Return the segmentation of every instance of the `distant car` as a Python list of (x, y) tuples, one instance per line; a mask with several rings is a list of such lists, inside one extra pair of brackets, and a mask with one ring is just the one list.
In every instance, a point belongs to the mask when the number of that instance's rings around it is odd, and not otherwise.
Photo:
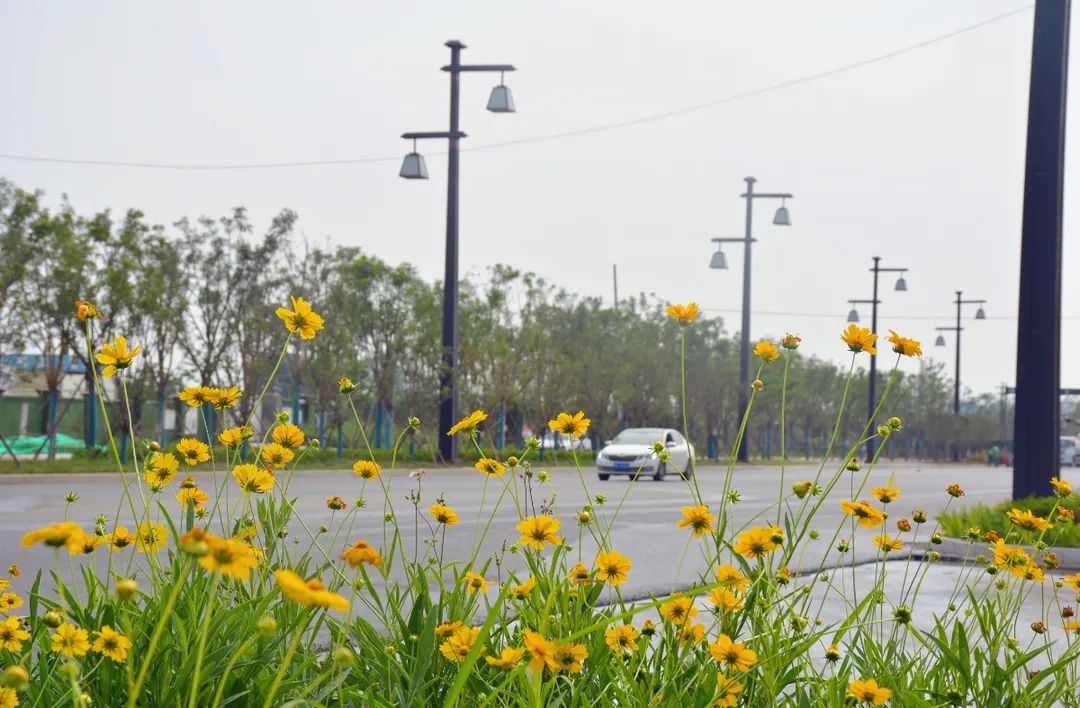
[(540, 438), (542, 448), (546, 450), (568, 450), (573, 449), (579, 451), (592, 451), (592, 442), (590, 438), (584, 435), (578, 439), (568, 435), (558, 435), (551, 433)]
[[(679, 431), (673, 429), (655, 428), (630, 428), (622, 431), (613, 439), (607, 442), (596, 457), (598, 478), (602, 481), (608, 480), (611, 475), (650, 476), (657, 481), (663, 481), (669, 469), (676, 471), (686, 480), (693, 475), (694, 448)], [(662, 443), (669, 454), (668, 462), (661, 462), (652, 447), (658, 442)]]
[(1078, 451), (1076, 440), (1070, 437), (1062, 436), (1059, 440), (1060, 457), (1059, 461), (1061, 465), (1077, 465), (1080, 458), (1080, 451)]

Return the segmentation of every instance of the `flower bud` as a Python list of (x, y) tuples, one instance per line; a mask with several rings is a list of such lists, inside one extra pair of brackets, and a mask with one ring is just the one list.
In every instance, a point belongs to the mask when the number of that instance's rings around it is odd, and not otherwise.
[(815, 540), (819, 539), (820, 535), (818, 531), (814, 529), (808, 530), (808, 536), (811, 540)]
[(0, 679), (0, 685), (9, 688), (19, 691), (29, 683), (29, 675), (26, 669), (21, 666), (11, 666), (5, 669)]
[(918, 509), (912, 512), (912, 519), (915, 523), (920, 524), (924, 523), (928, 520), (927, 511), (920, 509)]
[(941, 554), (937, 551), (930, 551), (927, 556), (929, 562), (936, 562), (941, 560)]
[(902, 518), (896, 521), (896, 525), (897, 529), (901, 532), (908, 532), (912, 530), (911, 522), (906, 518)]
[(318, 438), (310, 438), (308, 441), (309, 447), (314, 449), (318, 449), (321, 444)]
[(539, 440), (535, 437), (531, 437), (526, 441), (526, 445), (528, 449), (534, 450), (538, 449), (540, 444)]
[(344, 667), (351, 666), (354, 662), (355, 656), (352, 650), (347, 647), (341, 646), (334, 649), (332, 656), (333, 662), (340, 667)]
[(75, 503), (79, 500), (79, 496), (77, 492), (70, 491), (65, 494), (65, 501), (70, 504)]
[(940, 533), (936, 532), (930, 536), (930, 542), (936, 545), (941, 545), (944, 539)]
[(319, 532), (320, 534), (324, 534), (328, 533), (329, 529), (325, 524), (320, 524), (319, 527)]
[(408, 417), (408, 423), (409, 427), (415, 430), (420, 428), (421, 422), (419, 418), (415, 416)]
[(265, 616), (257, 621), (257, 630), (260, 636), (264, 638), (270, 638), (276, 633), (278, 626), (276, 619), (270, 616)]
[(159, 442), (155, 441), (151, 441), (147, 444), (147, 448), (152, 452), (158, 452), (161, 450), (161, 446)]
[(348, 394), (354, 392), (359, 386), (355, 384), (347, 377), (344, 376), (340, 378), (338, 383), (339, 387), (339, 392), (342, 394)]
[(59, 668), (59, 672), (62, 676), (70, 681), (74, 681), (78, 678), (80, 671), (79, 665), (75, 662), (69, 661), (62, 664)]
[(798, 498), (802, 499), (806, 497), (813, 487), (813, 481), (802, 481), (791, 486), (794, 493)]
[(841, 553), (847, 553), (850, 549), (850, 543), (846, 540), (840, 540), (837, 546), (837, 550)]
[(728, 501), (733, 504), (737, 503), (741, 500), (741, 496), (738, 490), (729, 490), (727, 497)]
[(1046, 624), (1040, 621), (1036, 621), (1031, 624), (1031, 628), (1034, 633), (1039, 634), (1045, 634), (1048, 630)]
[(515, 456), (509, 456), (506, 461), (508, 466), (512, 468), (516, 467), (519, 463), (519, 459)]
[(51, 628), (58, 628), (63, 622), (63, 616), (61, 612), (57, 610), (51, 610), (43, 615), (42, 620), (45, 625)]
[(889, 437), (893, 431), (892, 428), (887, 425), (882, 425), (877, 427), (877, 433), (879, 437), (885, 438)]
[(887, 424), (893, 431), (900, 431), (902, 428), (902, 420), (898, 417), (894, 416), (888, 419)]
[(861, 466), (856, 458), (852, 457), (848, 461), (845, 466), (845, 469), (852, 472), (856, 472), (860, 470)]
[(786, 349), (793, 350), (797, 349), (801, 341), (800, 337), (794, 334), (788, 333), (780, 340), (780, 345)]
[(537, 473), (537, 478), (540, 483), (546, 483), (550, 482), (550, 474), (547, 470), (542, 470)]
[(118, 598), (122, 601), (129, 599), (139, 592), (138, 583), (132, 579), (122, 579), (117, 581), (116, 586), (116, 593)]
[(751, 386), (755, 391), (760, 391), (764, 389), (764, 383), (760, 379), (756, 379), (752, 382)]
[(825, 652), (825, 657), (827, 661), (835, 663), (840, 659), (841, 655), (840, 651), (837, 645), (833, 644), (828, 647)]
[(276, 415), (276, 421), (281, 424), (289, 423), (290, 418), (290, 414), (286, 411), (279, 411)]

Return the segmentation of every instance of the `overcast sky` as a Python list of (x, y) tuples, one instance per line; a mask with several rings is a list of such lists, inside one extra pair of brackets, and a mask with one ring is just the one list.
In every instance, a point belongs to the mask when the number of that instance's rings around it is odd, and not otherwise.
[[(520, 71), (507, 77), (520, 112), (501, 116), (483, 110), (496, 75), (474, 74), (462, 78), (462, 125), (467, 149), (613, 124), (703, 104), (880, 56), (1026, 7), (1025, 0), (815, 1), (655, 3), (642, 1), (261, 3), (27, 2), (0, 3), (0, 153), (56, 158), (159, 163), (222, 164), (388, 158), (359, 164), (222, 171), (174, 170), (26, 162), (0, 158), (0, 175), (57, 199), (66, 192), (79, 212), (140, 207), (157, 224), (246, 205), (261, 230), (282, 206), (296, 210), (307, 239), (356, 245), (390, 262), (411, 261), (431, 280), (442, 275), (446, 186), (444, 144), (426, 144), (430, 181), (405, 181), (396, 176), (406, 145), (400, 132), (447, 129), (447, 38), (466, 42), (465, 62), (515, 64)], [(1019, 253), (1032, 11), (1028, 10), (885, 60), (755, 96), (621, 128), (462, 153), (461, 271), (476, 274), (495, 262), (532, 270), (571, 291), (612, 298), (611, 265), (618, 264), (620, 296), (646, 290), (670, 301), (696, 300), (736, 332), (741, 300), (741, 245), (726, 249), (730, 271), (709, 270), (710, 238), (743, 234), (742, 177), (757, 176), (759, 190), (792, 192), (790, 229), (770, 225), (774, 204), (757, 203), (753, 266), (753, 336), (801, 333), (808, 353), (846, 361), (838, 337), (852, 298), (869, 299), (871, 256), (908, 269), (908, 293), (895, 293), (893, 276), (883, 278), (881, 325), (922, 340), (927, 355), (953, 363), (955, 337), (936, 349), (934, 326), (954, 324), (953, 291), (988, 300), (986, 321), (964, 320), (962, 382), (977, 391), (1014, 383)], [(1066, 209), (1062, 385), (1080, 387), (1080, 291), (1071, 207)], [(1072, 111), (1070, 165), (1075, 164), (1077, 119)], [(1066, 183), (1068, 208), (1078, 204), (1076, 180)]]

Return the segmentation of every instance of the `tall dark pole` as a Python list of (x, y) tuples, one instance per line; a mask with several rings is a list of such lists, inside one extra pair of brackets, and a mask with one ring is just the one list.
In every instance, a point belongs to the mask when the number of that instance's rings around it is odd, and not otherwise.
[(1021, 498), (1033, 494), (1050, 495), (1049, 477), (1058, 474), (1060, 421), (1060, 343), (1063, 188), (1070, 0), (1035, 0), (1026, 155), (1018, 327), (1013, 498)]
[(960, 378), (961, 348), (962, 324), (961, 315), (962, 295), (962, 291), (956, 291), (956, 340), (955, 363), (954, 388), (954, 415), (959, 417), (960, 411), (960, 393), (961, 389)]
[(442, 338), (443, 356), (440, 374), (439, 437), (439, 455), (445, 462), (456, 460), (456, 437), (444, 434), (457, 422), (456, 367), (458, 348), (458, 327), (457, 316), (459, 251), (458, 242), (459, 208), (459, 115), (460, 53), (464, 45), (455, 39), (445, 43), (451, 50), (451, 60), (448, 70), (450, 78), (450, 122), (448, 144), (448, 183)]
[[(751, 265), (753, 188), (756, 181), (755, 177), (745, 177), (747, 186), (745, 195), (746, 205), (744, 244), (745, 248), (744, 259), (743, 294), (740, 351), (740, 372), (739, 413), (743, 415), (749, 403), (750, 381), (749, 376), (750, 336), (751, 278)], [(738, 461), (746, 462), (750, 459), (745, 433), (736, 456)]]
[[(873, 427), (873, 418), (876, 405), (876, 356), (871, 356), (869, 366), (868, 393), (868, 418), (872, 433)], [(877, 333), (878, 296), (879, 266), (881, 258), (874, 256), (873, 261), (873, 287), (871, 307), (871, 332)], [(866, 459), (869, 463), (873, 458), (874, 452), (873, 440), (868, 440), (866, 444)]]

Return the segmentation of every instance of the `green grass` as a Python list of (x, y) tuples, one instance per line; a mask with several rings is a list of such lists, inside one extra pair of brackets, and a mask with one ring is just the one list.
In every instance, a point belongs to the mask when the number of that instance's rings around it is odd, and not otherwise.
[[(1053, 497), (1030, 497), (1016, 501), (1005, 501), (994, 505), (978, 504), (961, 511), (949, 512), (941, 515), (940, 522), (943, 532), (950, 537), (961, 537), (972, 527), (977, 527), (984, 532), (990, 530), (996, 531), (1003, 539), (1011, 531), (1015, 534), (1017, 529), (1008, 521), (1007, 512), (1011, 509), (1029, 510), (1042, 517), (1046, 518), (1059, 503), (1080, 516), (1080, 498), (1073, 496), (1063, 500)], [(1052, 547), (1080, 547), (1080, 527), (1075, 522), (1058, 518), (1055, 513), (1054, 526), (1042, 539)]]

